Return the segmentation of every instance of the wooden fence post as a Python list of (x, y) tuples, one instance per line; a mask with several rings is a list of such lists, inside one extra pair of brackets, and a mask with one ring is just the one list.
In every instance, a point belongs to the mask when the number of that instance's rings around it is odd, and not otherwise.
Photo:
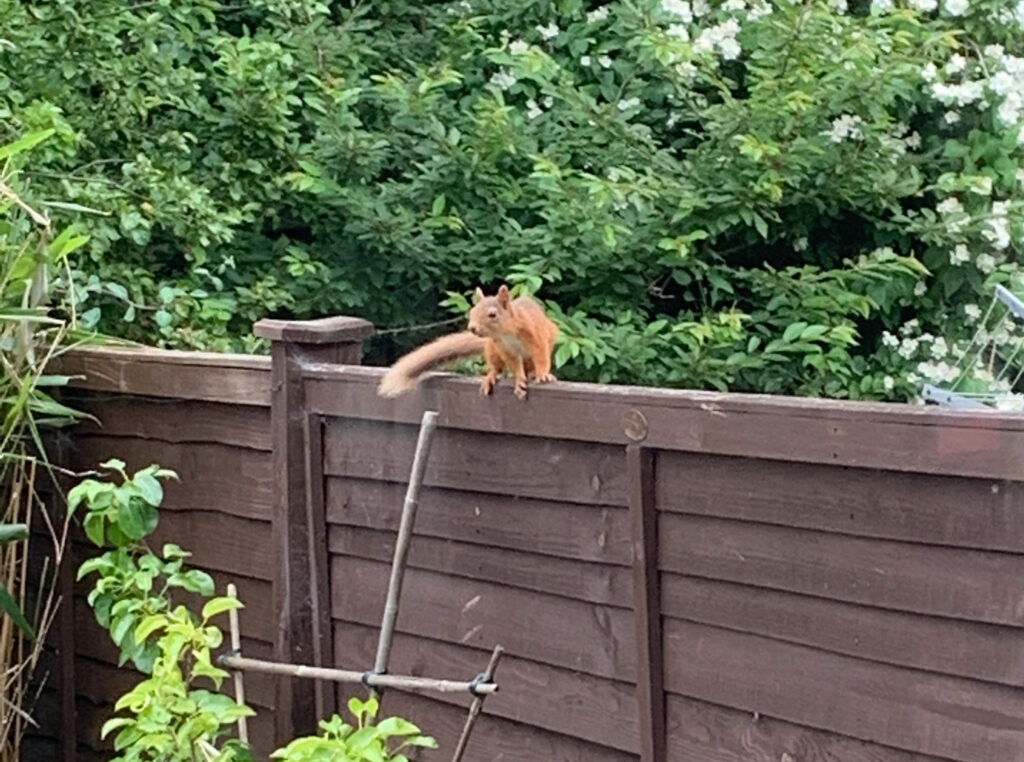
[[(273, 599), (276, 622), (273, 659), (284, 662), (329, 666), (331, 650), (324, 509), (322, 499), (322, 451), (319, 421), (310, 420), (305, 408), (303, 366), (326, 362), (360, 364), (363, 340), (374, 333), (372, 324), (359, 318), (336, 317), (310, 321), (262, 320), (255, 325), (255, 335), (271, 340), (271, 427), (275, 481), (272, 525), (274, 561)], [(277, 678), (275, 693), (275, 744), (282, 747), (294, 737), (315, 732), (320, 713), (327, 709), (327, 688), (309, 680), (296, 680), (284, 676)]]
[(631, 521), (632, 556), (634, 583), (634, 612), (637, 661), (637, 697), (641, 762), (666, 762), (666, 727), (664, 689), (664, 668), (658, 563), (657, 518), (654, 497), (654, 464), (652, 450), (637, 444), (631, 444), (626, 447), (627, 470)]

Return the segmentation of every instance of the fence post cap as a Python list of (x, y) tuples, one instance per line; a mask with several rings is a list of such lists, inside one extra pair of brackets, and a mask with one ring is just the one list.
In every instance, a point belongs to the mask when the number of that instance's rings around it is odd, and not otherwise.
[(257, 337), (292, 343), (317, 345), (359, 341), (373, 335), (375, 331), (372, 323), (361, 318), (344, 316), (336, 316), (310, 320), (293, 320), (263, 319), (254, 324), (254, 332)]

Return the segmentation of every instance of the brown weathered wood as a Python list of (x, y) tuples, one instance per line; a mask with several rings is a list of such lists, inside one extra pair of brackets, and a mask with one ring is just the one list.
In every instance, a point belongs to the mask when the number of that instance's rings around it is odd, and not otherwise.
[[(635, 692), (631, 684), (593, 677), (505, 654), (500, 667), (500, 691), (487, 697), (483, 713), (635, 754), (639, 743)], [(470, 676), (480, 673), (488, 657), (486, 650), (450, 642), (435, 641), (399, 633), (395, 637), (392, 663), (393, 671), (400, 674)], [(376, 645), (376, 628), (346, 623), (335, 631), (335, 657), (338, 663), (351, 670), (372, 662)], [(438, 702), (466, 708), (470, 698), (468, 694), (431, 694)]]
[(921, 755), (792, 724), (771, 718), (672, 695), (667, 698), (669, 761), (674, 762), (905, 762), (945, 762), (937, 757)]
[(665, 625), (666, 688), (674, 693), (910, 751), (966, 762), (1002, 762), (1024, 758), (1024, 704), (1017, 689), (873, 663), (760, 637), (668, 619)]
[(181, 480), (166, 482), (163, 510), (191, 509), (222, 513), (266, 521), (271, 519), (273, 471), (269, 454), (249, 449), (209, 443), (171, 443), (159, 441), (82, 434), (73, 438), (68, 449), (68, 461), (72, 468), (83, 470), (96, 469), (101, 462), (116, 456), (126, 462), (131, 470), (142, 468), (154, 463), (176, 471)]
[[(528, 497), (596, 505), (627, 505), (626, 483), (620, 448), (575, 442), (447, 430), (439, 427), (426, 474), (425, 485), (494, 493), (504, 496)], [(352, 419), (328, 422), (325, 432), (325, 471), (328, 475), (361, 477), (404, 483), (410, 470), (418, 430), (416, 426), (383, 424)]]
[[(397, 628), (399, 632), (474, 646), (487, 652), (498, 641), (506, 648), (508, 658), (516, 656), (597, 676), (628, 682), (635, 682), (636, 668), (631, 615), (625, 610), (510, 588), (497, 584), (457, 578), (413, 568), (408, 571)], [(378, 627), (386, 588), (388, 564), (335, 555), (331, 560), (332, 580), (332, 616), (339, 621), (335, 629), (345, 626), (342, 621)]]
[[(537, 762), (541, 760), (556, 762), (635, 762), (636, 756), (559, 734), (493, 716), (488, 709), (496, 696), (489, 698), (473, 732), (465, 759), (507, 762)], [(466, 717), (466, 709), (451, 706), (440, 701), (415, 695), (395, 692), (389, 695), (386, 714), (405, 717), (419, 726), (425, 734), (435, 736), (441, 748), (435, 752), (426, 752), (420, 758), (425, 762), (441, 762), (449, 759)]]
[[(323, 447), (322, 437), (323, 421), (319, 418), (306, 416), (305, 421), (306, 504), (309, 529), (310, 582), (311, 614), (313, 629), (313, 640), (312, 665), (329, 668), (333, 666), (332, 653), (332, 622), (330, 612), (329, 574), (327, 525), (324, 502)], [(336, 712), (334, 686), (324, 681), (314, 681), (315, 688), (316, 716), (320, 718), (327, 717)]]
[(224, 402), (241, 405), (268, 406), (270, 402), (270, 364), (268, 358), (255, 356), (181, 352), (145, 349), (82, 348), (66, 354), (54, 361), (52, 372), (85, 377), (72, 382), (73, 387), (112, 392), (123, 392), (135, 395)]
[(661, 513), (659, 530), (660, 566), (662, 570), (904, 611), (1019, 627), (1024, 625), (1024, 556), (868, 539), (750, 523)]
[(629, 483), (633, 557), (633, 601), (637, 673), (637, 701), (640, 736), (640, 762), (663, 762), (666, 758), (664, 690), (664, 662), (662, 653), (661, 604), (658, 565), (657, 518), (654, 500), (654, 454), (636, 444), (626, 447), (626, 463)]
[(439, 424), (445, 428), (572, 439), (582, 441), (629, 444), (623, 421), (639, 413), (646, 422), (643, 444), (655, 448), (907, 471), (1024, 480), (1024, 414), (961, 413), (927, 410), (913, 406), (854, 404), (833, 401), (674, 391), (561, 383), (538, 388), (525, 405), (509, 394), (482, 398), (471, 379), (446, 377), (427, 380), (419, 393), (395, 400), (379, 398), (375, 390), (381, 371), (334, 366), (306, 369), (309, 410), (327, 415), (404, 422), (417, 420), (424, 404), (442, 412)]
[(75, 436), (88, 433), (172, 442), (206, 443), (210, 442), (249, 448), (269, 452), (271, 448), (270, 429), (270, 414), (268, 408), (233, 404), (162, 398), (133, 397), (115, 393), (76, 391), (65, 396), (67, 404), (98, 419), (98, 422), (84, 421), (75, 428)]
[[(469, 579), (479, 579), (519, 588), (558, 595), (578, 600), (628, 608), (632, 606), (631, 578), (627, 568), (573, 561), (534, 554), (419, 536), (417, 527), (417, 536), (410, 549), (408, 566)], [(333, 526), (330, 531), (330, 548), (332, 553), (384, 562), (389, 561), (394, 544), (393, 533), (342, 526)]]
[(657, 497), (660, 510), (810, 528), (861, 536), (1024, 553), (1024, 483), (880, 471), (747, 458), (663, 452), (658, 457)]
[[(275, 342), (272, 347), (272, 406), (273, 470), (277, 480), (274, 491), (272, 555), (275, 563), (273, 593), (276, 624), (274, 660), (286, 663), (307, 663), (313, 659), (314, 624), (312, 613), (310, 535), (307, 507), (305, 417), (301, 370), (301, 349), (285, 342)], [(311, 681), (299, 681), (287, 676), (276, 678), (274, 743), (282, 747), (295, 737), (314, 733), (316, 725), (316, 685)]]
[[(630, 530), (627, 510), (612, 506), (590, 506), (425, 487), (421, 496), (422, 509), (417, 518), (417, 536), (456, 540), (483, 546), (528, 552), (563, 558), (627, 566), (630, 558)], [(328, 520), (335, 524), (372, 529), (397, 530), (404, 486), (398, 483), (351, 478), (328, 478), (326, 491)]]
[(979, 679), (1014, 686), (1024, 685), (1024, 640), (1018, 630), (1001, 626), (906, 613), (769, 590), (763, 588), (681, 576), (665, 573), (662, 577), (662, 612), (666, 616), (753, 634), (757, 634), (851, 656), (950, 675)]

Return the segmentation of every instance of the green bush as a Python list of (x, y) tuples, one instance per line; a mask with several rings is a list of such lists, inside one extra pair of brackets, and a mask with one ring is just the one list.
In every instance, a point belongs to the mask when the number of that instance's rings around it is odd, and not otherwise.
[[(458, 312), (472, 287), (507, 280), (546, 299), (563, 328), (557, 357), (560, 377), (860, 398), (907, 397), (922, 379), (948, 380), (953, 354), (970, 335), (995, 283), (1019, 284), (1024, 192), (1021, 126), (1024, 95), (1024, 7), (1016, 0), (832, 0), (825, 2), (618, 0), (599, 5), (578, 0), (334, 3), (299, 0), (222, 5), (214, 0), (142, 3), (0, 0), (0, 126), (57, 131), (25, 178), (39, 195), (59, 195), (109, 214), (82, 218), (91, 238), (80, 296), (87, 318), (108, 331), (182, 347), (254, 349), (250, 323), (265, 315), (360, 314), (385, 327), (410, 326), (446, 317), (442, 304)], [(377, 359), (428, 336), (414, 331), (374, 350)]]

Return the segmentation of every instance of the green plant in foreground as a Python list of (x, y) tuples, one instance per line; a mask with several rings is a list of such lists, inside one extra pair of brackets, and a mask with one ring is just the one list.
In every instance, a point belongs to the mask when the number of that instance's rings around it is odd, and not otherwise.
[[(364, 702), (354, 697), (348, 701), (348, 707), (356, 721), (355, 726), (345, 722), (336, 714), (330, 720), (319, 722), (324, 735), (299, 738), (273, 753), (272, 758), (292, 762), (409, 762), (401, 751), (406, 748), (437, 748), (436, 741), (431, 737), (422, 735), (417, 726), (399, 717), (389, 717), (376, 724), (372, 724), (372, 719), (376, 717), (379, 707), (377, 700), (372, 698)], [(392, 748), (392, 739), (397, 739), (399, 743)]]
[[(246, 762), (252, 759), (249, 749), (238, 740), (228, 738), (230, 727), (242, 717), (255, 715), (252, 709), (219, 692), (227, 672), (214, 664), (213, 654), (223, 643), (223, 634), (211, 619), (243, 605), (234, 597), (215, 597), (213, 579), (204, 571), (183, 567), (189, 554), (175, 544), (166, 543), (158, 557), (144, 541), (156, 528), (164, 495), (161, 479), (176, 478), (175, 472), (152, 465), (129, 476), (122, 461), (113, 459), (100, 466), (120, 478), (120, 484), (107, 480), (85, 479), (68, 492), (69, 511), (85, 505), (84, 531), (98, 547), (108, 542), (115, 547), (82, 563), (77, 576), (99, 575), (88, 599), (96, 616), (120, 650), (120, 665), (130, 660), (147, 676), (116, 702), (115, 711), (122, 713), (103, 724), (102, 738), (114, 732), (115, 762)], [(407, 762), (403, 748), (436, 748), (435, 739), (421, 735), (419, 728), (402, 718), (389, 717), (374, 725), (379, 703), (352, 698), (348, 704), (356, 725), (344, 722), (337, 714), (319, 724), (325, 735), (299, 738), (274, 753), (273, 758), (289, 762)], [(175, 591), (193, 592), (205, 600), (199, 614), (171, 599)]]

